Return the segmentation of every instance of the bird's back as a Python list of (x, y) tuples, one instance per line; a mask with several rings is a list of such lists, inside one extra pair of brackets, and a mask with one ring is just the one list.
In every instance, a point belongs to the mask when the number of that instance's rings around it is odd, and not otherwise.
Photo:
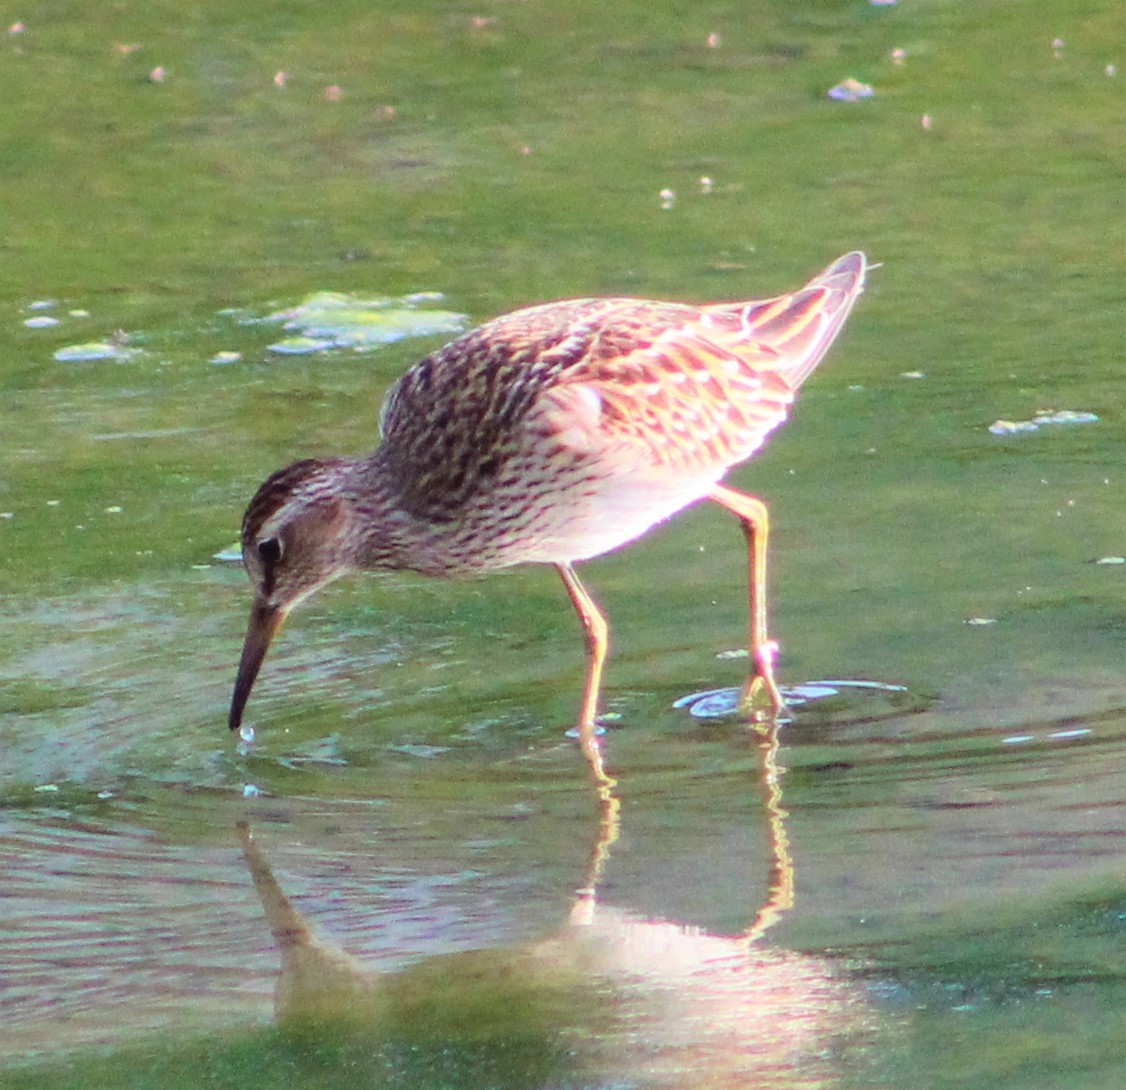
[(589, 476), (669, 493), (657, 505), (683, 504), (681, 496), (716, 482), (730, 466), (749, 458), (785, 418), (796, 392), (836, 337), (862, 288), (867, 263), (860, 253), (841, 258), (799, 291), (770, 300), (700, 306), (630, 299), (573, 300), (532, 307), (498, 318), (446, 346), (410, 369), (389, 393), (382, 417), (384, 466), (396, 475), (404, 506), (418, 516), (450, 521), (500, 488), (556, 489)]

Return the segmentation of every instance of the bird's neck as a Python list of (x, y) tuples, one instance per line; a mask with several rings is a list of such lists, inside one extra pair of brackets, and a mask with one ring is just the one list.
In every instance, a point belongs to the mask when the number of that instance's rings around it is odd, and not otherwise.
[(413, 514), (404, 506), (399, 473), (384, 449), (380, 448), (368, 456), (354, 460), (349, 464), (344, 491), (352, 510), (353, 565), (361, 570), (407, 570), (430, 574), (443, 574), (447, 566), (441, 558), (437, 528)]

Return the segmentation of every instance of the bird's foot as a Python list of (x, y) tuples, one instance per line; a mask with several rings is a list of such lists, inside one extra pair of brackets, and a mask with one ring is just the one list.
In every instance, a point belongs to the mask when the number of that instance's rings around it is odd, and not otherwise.
[(742, 697), (742, 705), (754, 724), (765, 724), (774, 722), (787, 706), (774, 678), (774, 664), (780, 647), (775, 640), (767, 640), (751, 650), (755, 671), (745, 687)]
[(617, 781), (606, 773), (603, 762), (600, 741), (600, 737), (605, 730), (593, 720), (584, 720), (579, 723), (577, 727), (567, 733), (578, 738), (580, 748), (588, 762), (600, 797), (604, 800), (616, 785)]

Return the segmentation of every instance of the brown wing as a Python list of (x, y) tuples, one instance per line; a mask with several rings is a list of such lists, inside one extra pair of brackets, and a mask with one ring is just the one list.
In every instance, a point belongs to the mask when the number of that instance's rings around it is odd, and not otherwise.
[[(785, 418), (798, 388), (819, 363), (840, 330), (863, 286), (866, 263), (862, 253), (843, 256), (800, 291), (768, 301), (686, 308), (674, 315), (657, 305), (637, 303), (628, 315), (628, 324), (656, 335), (635, 337), (615, 354), (593, 352), (563, 374), (545, 395), (557, 420), (584, 404), (583, 420), (596, 421), (600, 438), (617, 458), (634, 459), (686, 473), (706, 473), (711, 469), (733, 465), (750, 457)], [(617, 314), (615, 328), (620, 330), (627, 315)], [(657, 308), (667, 323), (655, 321)]]
[(796, 390), (829, 347), (861, 289), (865, 267), (863, 255), (851, 253), (797, 293), (769, 301), (699, 307), (626, 299), (576, 300), (528, 308), (489, 322), (412, 367), (389, 393), (381, 419), (386, 469), (396, 476), (402, 502), (412, 513), (436, 519), (455, 519), (471, 497), (490, 490), (513, 458), (544, 438), (597, 461), (601, 455), (620, 468), (667, 467), (694, 474), (747, 459), (785, 417)]
[(402, 505), (414, 515), (439, 521), (455, 520), (471, 498), (492, 488), (527, 437), (523, 424), (546, 390), (555, 384), (562, 374), (590, 355), (595, 340), (614, 331), (613, 313), (637, 305), (632, 301), (600, 299), (559, 302), (525, 309), (494, 320), (461, 337), (409, 369), (388, 393), (381, 415), (382, 458), (397, 484)]

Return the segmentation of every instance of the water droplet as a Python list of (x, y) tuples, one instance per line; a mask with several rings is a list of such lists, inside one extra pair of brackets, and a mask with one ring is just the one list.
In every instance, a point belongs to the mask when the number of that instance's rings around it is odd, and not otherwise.
[(834, 86), (827, 92), (827, 96), (838, 101), (854, 103), (875, 96), (875, 91), (873, 87), (850, 77)]
[(998, 420), (988, 428), (991, 434), (1004, 435), (1037, 431), (1041, 426), (1086, 424), (1100, 421), (1096, 413), (1085, 411), (1064, 410), (1054, 411), (1043, 410), (1036, 413), (1031, 420), (1020, 421)]
[(1034, 431), (1038, 430), (1038, 426), (1030, 421), (1012, 421), (999, 419), (989, 426), (989, 433), (996, 435), (1008, 435)]
[(54, 359), (59, 362), (80, 362), (110, 359), (123, 359), (129, 354), (123, 347), (103, 342), (97, 342), (68, 346), (58, 349), (54, 354)]
[(1084, 411), (1061, 410), (1053, 412), (1037, 412), (1032, 421), (1038, 425), (1058, 425), (1077, 424), (1098, 422), (1099, 418), (1096, 413)]
[(823, 683), (815, 684), (802, 684), (787, 689), (785, 695), (786, 702), (790, 704), (803, 704), (810, 701), (838, 695), (839, 689), (833, 686)]
[(739, 711), (741, 690), (733, 688), (697, 692), (681, 698), (674, 702), (674, 708), (687, 707), (690, 715), (696, 718), (710, 719), (733, 715)]

